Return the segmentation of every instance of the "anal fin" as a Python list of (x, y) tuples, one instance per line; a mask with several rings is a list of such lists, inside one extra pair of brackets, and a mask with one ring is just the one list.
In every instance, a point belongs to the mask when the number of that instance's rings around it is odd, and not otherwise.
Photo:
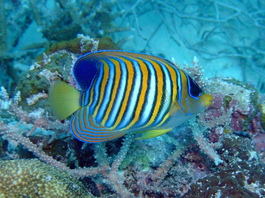
[(76, 112), (72, 118), (70, 128), (74, 136), (81, 141), (88, 143), (98, 143), (111, 140), (117, 138), (124, 136), (126, 132), (114, 130), (112, 130), (106, 127), (101, 125), (101, 124), (96, 122), (91, 115), (88, 114), (89, 110), (87, 106), (83, 107)]

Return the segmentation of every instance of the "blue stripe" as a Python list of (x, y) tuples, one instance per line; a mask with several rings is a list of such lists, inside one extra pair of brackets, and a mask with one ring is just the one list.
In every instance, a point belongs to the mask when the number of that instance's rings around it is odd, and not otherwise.
[(162, 63), (155, 60), (153, 61), (155, 61), (159, 64), (163, 72), (164, 76), (164, 85), (163, 92), (164, 90), (163, 97), (164, 95), (163, 100), (161, 104), (161, 107), (158, 113), (156, 120), (154, 121), (154, 125), (156, 125), (160, 123), (163, 119), (166, 114), (167, 114), (172, 103), (172, 97), (171, 99), (172, 93), (172, 84), (169, 71), (167, 70), (166, 66)]
[[(133, 59), (130, 59), (134, 67), (135, 74), (134, 75), (131, 91), (128, 102), (128, 105), (125, 112), (123, 117), (121, 121), (118, 125), (116, 129), (118, 130), (124, 128), (129, 125), (132, 120), (134, 115), (134, 111), (136, 108), (140, 90), (142, 78), (141, 71), (138, 62)], [(127, 75), (131, 75), (133, 74), (129, 74)]]
[(182, 81), (184, 80), (182, 80), (180, 72), (178, 68), (174, 68), (177, 74), (177, 79), (178, 93), (177, 92), (178, 103), (180, 107), (182, 110), (183, 111), (185, 111), (185, 109), (182, 104)]
[[(104, 94), (102, 102), (99, 108), (98, 112), (96, 116), (96, 122), (101, 123), (104, 117), (105, 113), (106, 110), (110, 101), (111, 96), (113, 87), (114, 86), (115, 78), (114, 80), (115, 74), (115, 66), (112, 61), (108, 59), (104, 59), (106, 62), (108, 66), (110, 71), (109, 72), (109, 77), (107, 81), (107, 84), (105, 88), (105, 92), (100, 94)], [(102, 92), (102, 90), (99, 90), (99, 92)]]
[(119, 113), (120, 113), (119, 111), (123, 101), (126, 91), (127, 83), (128, 85), (127, 79), (128, 73), (127, 68), (125, 64), (121, 59), (115, 57), (111, 57), (114, 59), (118, 61), (120, 65), (121, 74), (121, 78), (119, 84), (117, 94), (116, 94), (112, 109), (109, 117), (107, 121), (106, 122), (106, 126), (108, 127), (112, 127), (115, 123)]
[(157, 81), (155, 73), (155, 70), (152, 64), (148, 61), (144, 59), (140, 58), (138, 59), (140, 59), (146, 64), (149, 71), (150, 72), (148, 78), (149, 78), (148, 85), (149, 89), (147, 89), (146, 97), (141, 116), (140, 116), (139, 120), (136, 124), (135, 126), (137, 127), (141, 127), (145, 125), (149, 122), (153, 112), (155, 105), (155, 101), (157, 93), (157, 88), (156, 90), (157, 85)]
[(103, 76), (103, 72), (104, 72), (102, 68), (103, 66), (103, 65), (101, 62), (100, 65), (99, 74), (97, 79), (95, 83), (95, 86), (93, 86), (93, 90), (92, 90), (94, 94), (93, 101), (91, 105), (90, 112), (88, 113), (92, 115), (95, 110), (95, 108), (99, 101), (100, 86)]

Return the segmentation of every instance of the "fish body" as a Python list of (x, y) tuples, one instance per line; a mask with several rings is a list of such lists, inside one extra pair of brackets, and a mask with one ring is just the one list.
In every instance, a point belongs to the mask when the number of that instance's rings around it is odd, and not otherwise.
[(143, 133), (143, 135), (140, 139), (155, 137), (168, 132), (198, 113), (205, 107), (211, 104), (212, 96), (205, 94), (192, 78), (168, 60), (154, 56), (145, 54), (122, 51), (98, 51), (100, 52), (89, 53), (79, 58), (73, 67), (73, 75), (79, 87), (79, 91), (73, 88), (64, 82), (57, 80), (50, 88), (49, 98), (52, 109), (55, 115), (59, 120), (63, 120), (72, 114), (70, 128), (75, 137), (82, 141), (91, 143), (107, 141), (124, 135), (130, 132)]

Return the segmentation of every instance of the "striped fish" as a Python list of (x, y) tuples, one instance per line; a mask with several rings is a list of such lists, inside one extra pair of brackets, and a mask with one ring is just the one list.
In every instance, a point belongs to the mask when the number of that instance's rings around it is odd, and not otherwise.
[(89, 53), (79, 58), (76, 62), (73, 68), (73, 75), (80, 89), (79, 91), (62, 81), (56, 80), (49, 90), (49, 99), (52, 111), (59, 120), (63, 120), (72, 114), (70, 128), (75, 137), (82, 141), (91, 143), (107, 141), (120, 137), (130, 132), (144, 133), (140, 139), (142, 139), (159, 136), (170, 131), (199, 112), (205, 107), (211, 104), (212, 96), (205, 94), (192, 78), (169, 61), (155, 56), (145, 54), (122, 51), (101, 51), (93, 53)]

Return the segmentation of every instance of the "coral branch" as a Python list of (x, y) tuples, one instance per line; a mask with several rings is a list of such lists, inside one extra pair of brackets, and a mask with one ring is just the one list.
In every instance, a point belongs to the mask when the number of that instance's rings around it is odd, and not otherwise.
[(201, 150), (206, 154), (214, 161), (215, 165), (220, 165), (218, 164), (223, 163), (223, 161), (217, 153), (213, 148), (209, 142), (203, 136), (203, 131), (201, 131), (199, 126), (193, 119), (193, 123), (191, 120), (190, 123), (190, 124), (194, 138), (197, 142)]

